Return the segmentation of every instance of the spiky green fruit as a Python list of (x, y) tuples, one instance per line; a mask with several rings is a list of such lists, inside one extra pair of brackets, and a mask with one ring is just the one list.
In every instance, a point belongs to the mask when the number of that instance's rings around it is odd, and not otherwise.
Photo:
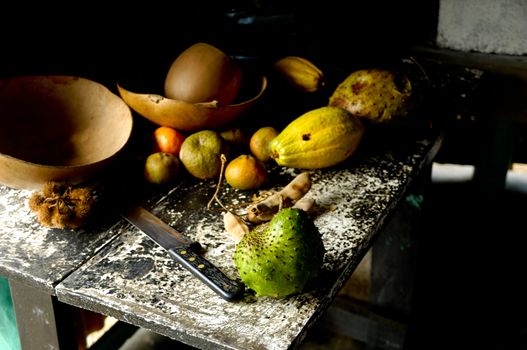
[(236, 247), (234, 255), (234, 261), (243, 282), (259, 296), (268, 296), (279, 298), (301, 292), (311, 280), (318, 276), (321, 268), (325, 251), (319, 231), (307, 213), (300, 209), (292, 208), (284, 208), (277, 213), (270, 222), (258, 226), (243, 237)]
[(329, 106), (339, 107), (346, 110), (356, 117), (365, 118), (377, 123), (391, 122), (396, 121), (407, 115), (411, 103), (410, 98), (412, 94), (412, 86), (408, 77), (404, 74), (385, 69), (366, 69), (353, 72), (343, 81), (339, 84), (329, 100)]

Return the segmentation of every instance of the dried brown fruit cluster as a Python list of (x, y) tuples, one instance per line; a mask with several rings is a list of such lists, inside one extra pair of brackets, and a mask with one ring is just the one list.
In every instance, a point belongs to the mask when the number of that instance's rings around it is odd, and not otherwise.
[(52, 228), (78, 228), (86, 223), (94, 206), (96, 199), (91, 189), (87, 187), (75, 187), (66, 183), (52, 182), (48, 182), (44, 186), (41, 192), (34, 192), (29, 199), (29, 206), (31, 210), (37, 214), (38, 221), (44, 226)]

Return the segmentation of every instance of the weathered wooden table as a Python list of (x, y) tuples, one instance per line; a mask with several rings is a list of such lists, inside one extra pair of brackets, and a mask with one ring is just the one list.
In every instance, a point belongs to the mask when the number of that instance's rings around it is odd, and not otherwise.
[[(409, 134), (366, 138), (356, 155), (337, 167), (312, 172), (313, 186), (307, 196), (316, 199), (315, 225), (320, 229), (326, 250), (322, 275), (313, 288), (301, 294), (278, 300), (266, 297), (257, 298), (248, 293), (239, 301), (229, 302), (224, 300), (172, 260), (166, 252), (157, 246), (145, 235), (117, 215), (88, 229), (74, 230), (45, 229), (37, 223), (27, 204), (28, 192), (0, 186), (0, 274), (10, 280), (23, 345), (30, 349), (59, 348), (61, 332), (68, 328), (66, 315), (60, 312), (61, 305), (70, 305), (95, 311), (153, 331), (201, 349), (293, 349), (299, 346), (310, 328), (326, 311), (343, 285), (347, 281), (412, 182), (420, 177), (429, 175), (428, 169), (441, 144), (441, 137), (430, 128)], [(220, 212), (207, 210), (206, 205), (215, 191), (215, 182), (201, 182), (186, 180), (146, 205), (157, 215), (170, 225), (198, 241), (205, 249), (204, 256), (234, 279), (238, 277), (231, 257), (235, 246), (225, 233)], [(225, 204), (249, 201), (252, 194), (223, 186), (220, 195)], [(273, 186), (282, 187), (301, 171), (277, 167), (272, 174)]]

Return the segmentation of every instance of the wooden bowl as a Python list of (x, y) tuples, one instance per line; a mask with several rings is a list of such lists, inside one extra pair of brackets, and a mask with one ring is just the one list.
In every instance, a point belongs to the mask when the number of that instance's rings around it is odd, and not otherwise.
[(103, 85), (83, 78), (68, 76), (26, 76), (0, 79), (0, 183), (13, 188), (22, 189), (40, 189), (46, 181), (65, 181), (75, 184), (89, 180), (100, 173), (116, 156), (128, 141), (131, 134), (133, 122), (131, 110), (122, 100)]
[(262, 96), (267, 87), (267, 78), (262, 75), (249, 79), (246, 73), (244, 80), (243, 92), (235, 102), (229, 105), (220, 105), (215, 101), (199, 103), (191, 103), (180, 100), (171, 99), (158, 94), (135, 92), (128, 90), (122, 83), (118, 85), (118, 90), (122, 98), (132, 109), (145, 118), (158, 125), (171, 127), (179, 130), (191, 132), (206, 129), (216, 129), (227, 125), (233, 122), (245, 114)]

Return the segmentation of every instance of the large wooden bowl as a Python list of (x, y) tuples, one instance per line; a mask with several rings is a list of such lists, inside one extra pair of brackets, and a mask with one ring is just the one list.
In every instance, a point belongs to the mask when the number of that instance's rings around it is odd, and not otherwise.
[(13, 188), (24, 189), (39, 189), (47, 181), (66, 181), (74, 184), (89, 180), (100, 173), (117, 155), (128, 141), (131, 134), (133, 122), (131, 110), (122, 100), (103, 85), (83, 78), (68, 76), (26, 76), (0, 80), (0, 183)]

